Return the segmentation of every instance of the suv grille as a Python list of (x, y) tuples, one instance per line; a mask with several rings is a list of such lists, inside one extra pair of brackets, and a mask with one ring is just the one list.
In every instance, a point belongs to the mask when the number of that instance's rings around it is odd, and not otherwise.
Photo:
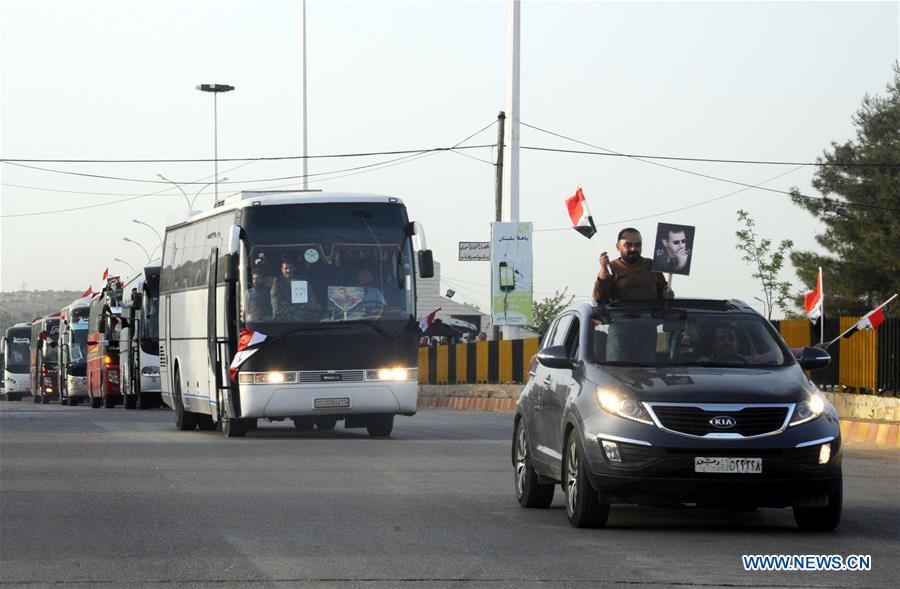
[[(710, 433), (728, 433), (737, 434), (747, 437), (760, 435), (780, 430), (787, 416), (788, 407), (750, 407), (737, 411), (712, 411), (706, 410), (701, 407), (655, 405), (651, 408), (663, 426), (668, 429), (681, 433), (697, 436), (703, 436)], [(729, 428), (721, 428), (711, 425), (710, 420), (717, 417), (730, 417), (734, 419), (735, 425)]]

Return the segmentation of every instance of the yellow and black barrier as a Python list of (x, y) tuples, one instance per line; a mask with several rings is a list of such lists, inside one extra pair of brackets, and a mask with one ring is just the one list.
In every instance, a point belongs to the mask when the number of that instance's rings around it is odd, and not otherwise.
[[(844, 387), (859, 390), (900, 392), (900, 319), (890, 318), (876, 331), (857, 331), (847, 338), (842, 338), (828, 349), (833, 361), (824, 369), (810, 373), (813, 380), (819, 385)], [(799, 347), (814, 345), (822, 339), (821, 334), (807, 319), (774, 321), (788, 346)], [(830, 341), (858, 322), (859, 317), (838, 317), (825, 320), (824, 341)]]
[(528, 366), (533, 355), (537, 353), (539, 340), (535, 338), (528, 339), (492, 341), (419, 348), (418, 366), (420, 384), (493, 384), (524, 383), (527, 379)]

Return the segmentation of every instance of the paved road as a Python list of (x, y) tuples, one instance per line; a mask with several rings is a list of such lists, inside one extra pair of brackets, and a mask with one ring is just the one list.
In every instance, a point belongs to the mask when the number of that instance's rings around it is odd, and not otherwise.
[[(398, 419), (392, 439), (371, 439), (361, 429), (299, 435), (284, 422), (266, 425), (246, 439), (226, 440), (218, 432), (176, 432), (170, 410), (132, 411), (0, 402), (0, 586), (274, 587), (509, 587), (610, 586), (888, 587), (900, 576), (900, 455), (869, 447), (852, 447), (845, 452), (845, 507), (843, 525), (834, 534), (802, 533), (795, 528), (790, 510), (678, 510), (613, 506), (607, 530), (575, 530), (567, 524), (559, 492), (549, 510), (524, 510), (515, 503), (509, 457), (511, 414), (433, 411)], [(872, 572), (753, 573), (742, 570), (741, 554), (871, 554)]]

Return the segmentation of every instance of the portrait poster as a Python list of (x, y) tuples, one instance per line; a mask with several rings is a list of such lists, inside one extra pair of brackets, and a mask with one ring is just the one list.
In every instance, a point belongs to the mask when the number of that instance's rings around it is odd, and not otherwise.
[(694, 242), (695, 226), (667, 223), (659, 223), (657, 228), (656, 237), (654, 244), (652, 270), (668, 274), (689, 275), (691, 265)]
[(532, 324), (533, 289), (532, 285), (533, 263), (532, 240), (532, 222), (496, 222), (491, 224), (491, 243), (492, 289), (491, 312), (493, 325), (523, 326)]

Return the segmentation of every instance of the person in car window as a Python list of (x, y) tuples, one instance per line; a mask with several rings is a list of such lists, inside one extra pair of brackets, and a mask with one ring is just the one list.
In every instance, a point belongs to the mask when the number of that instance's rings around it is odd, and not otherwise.
[(600, 304), (622, 300), (645, 300), (673, 298), (674, 294), (668, 286), (662, 273), (651, 271), (652, 260), (642, 257), (642, 237), (638, 230), (630, 227), (621, 230), (618, 235), (616, 247), (620, 257), (610, 262), (607, 252), (600, 253), (600, 269), (593, 288), (593, 300)]
[(282, 320), (303, 322), (318, 321), (322, 318), (322, 311), (308, 280), (295, 276), (295, 266), (293, 262), (286, 260), (281, 264), (281, 275), (273, 281), (270, 291), (270, 296), (273, 318)]
[(726, 325), (720, 325), (715, 328), (711, 343), (712, 348), (710, 355), (699, 358), (698, 361), (703, 362), (717, 362), (734, 363), (732, 362), (746, 363), (746, 358), (739, 353), (739, 343), (737, 335), (733, 327)]

